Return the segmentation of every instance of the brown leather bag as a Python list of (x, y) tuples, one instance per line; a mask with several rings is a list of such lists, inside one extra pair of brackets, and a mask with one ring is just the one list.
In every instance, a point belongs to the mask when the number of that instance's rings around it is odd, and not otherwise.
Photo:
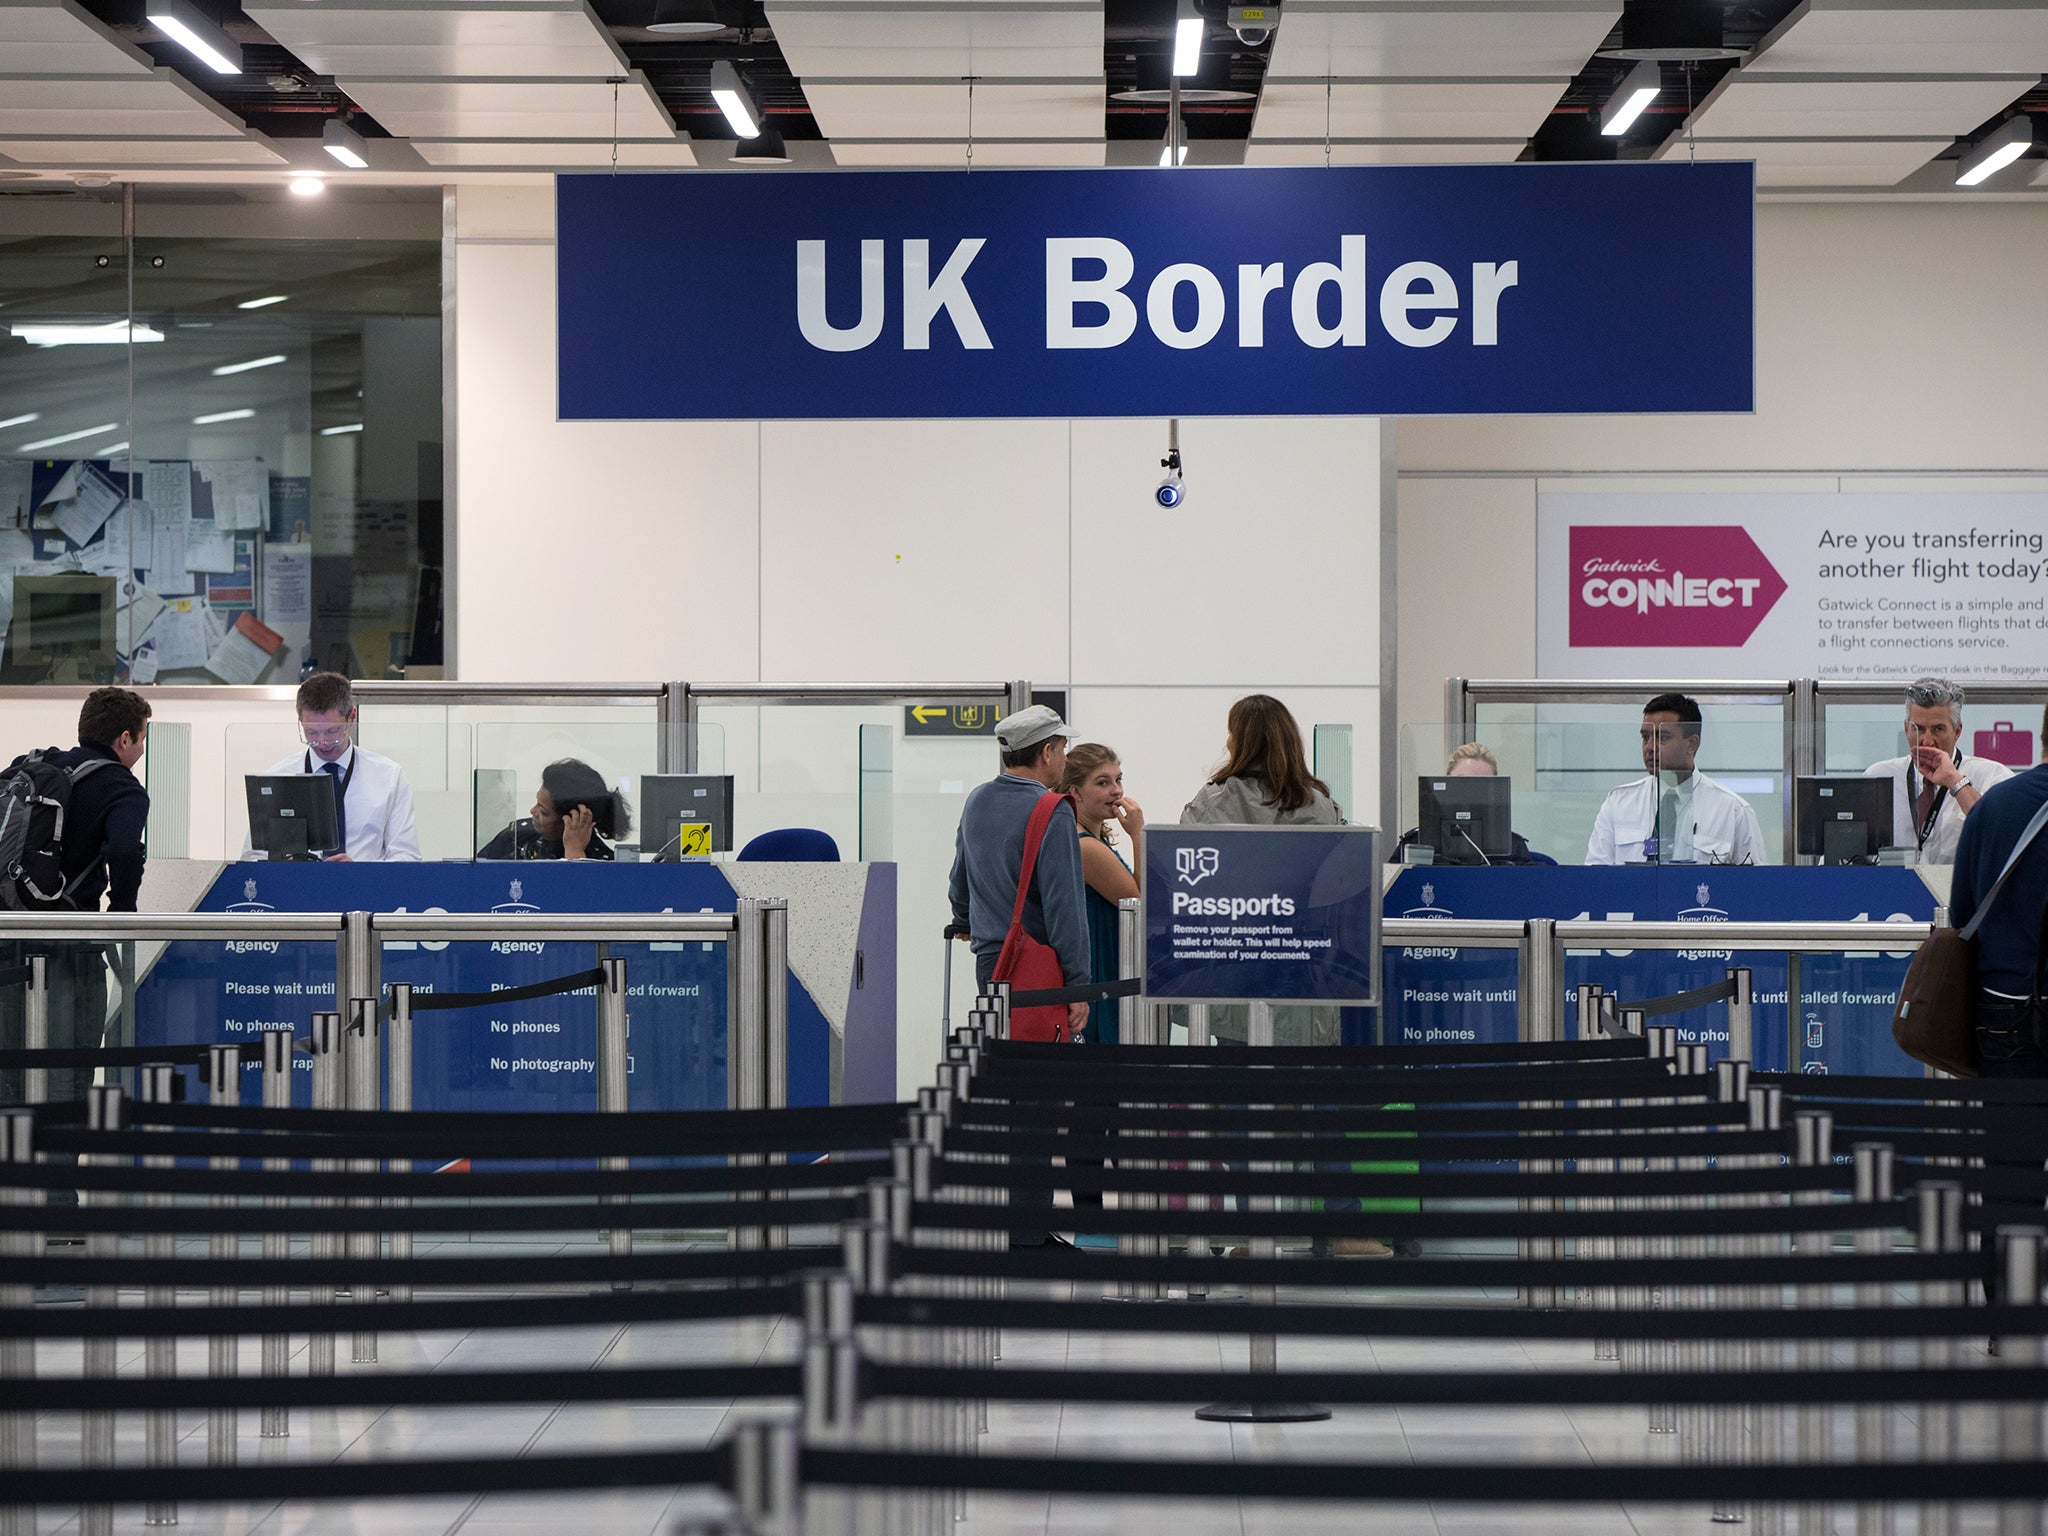
[(2043, 804), (2022, 833), (1999, 876), (1964, 929), (1938, 928), (1916, 949), (1899, 992), (1893, 1023), (1894, 1042), (1907, 1056), (1956, 1077), (1977, 1077), (1979, 1063), (1975, 1032), (1975, 935), (2025, 851), (2048, 820), (2048, 804)]

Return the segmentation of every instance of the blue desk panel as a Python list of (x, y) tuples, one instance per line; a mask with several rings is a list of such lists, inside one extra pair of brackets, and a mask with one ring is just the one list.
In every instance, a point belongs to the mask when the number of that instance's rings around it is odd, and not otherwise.
[[(1631, 1002), (1719, 982), (1731, 965), (1747, 965), (1754, 975), (1754, 1061), (1763, 1070), (1918, 1076), (1921, 1069), (1892, 1046), (1889, 1019), (1911, 953), (1805, 955), (1799, 960), (1799, 1029), (1788, 1043), (1789, 966), (1783, 954), (1712, 949), (1711, 924), (1733, 921), (1929, 921), (1937, 903), (1917, 874), (1905, 868), (1581, 867), (1494, 868), (1430, 866), (1403, 869), (1385, 897), (1385, 917), (1468, 920), (1549, 918), (1698, 922), (1704, 930), (1699, 950), (1566, 951), (1567, 1032), (1577, 1034), (1575, 988), (1593, 982)], [(1386, 1042), (1410, 1044), (1515, 1040), (1517, 983), (1515, 951), (1388, 945), (1385, 951)], [(1717, 1059), (1727, 1051), (1724, 1005), (1661, 1019), (1678, 1028), (1682, 1041), (1707, 1043)]]
[[(230, 864), (194, 910), (205, 912), (349, 911), (507, 914), (733, 912), (736, 893), (716, 865), (563, 863)], [(595, 989), (509, 1005), (422, 1013), (415, 1016), (414, 1106), (423, 1111), (590, 1111), (595, 1109)], [(138, 990), (137, 1044), (236, 1042), (273, 1027), (306, 1034), (312, 1013), (335, 1008), (335, 958), (332, 944), (183, 942), (170, 945)], [(613, 944), (608, 952), (628, 961), (629, 1101), (635, 1111), (725, 1107), (726, 944), (701, 943)], [(596, 966), (596, 944), (505, 940), (383, 945), (382, 980), (411, 983), (418, 992), (479, 992), (527, 985)], [(789, 1101), (794, 1106), (830, 1102), (832, 1030), (813, 997), (792, 972), (789, 982)], [(308, 1101), (310, 1061), (301, 1055), (296, 1099)], [(242, 1099), (257, 1098), (252, 1080)]]

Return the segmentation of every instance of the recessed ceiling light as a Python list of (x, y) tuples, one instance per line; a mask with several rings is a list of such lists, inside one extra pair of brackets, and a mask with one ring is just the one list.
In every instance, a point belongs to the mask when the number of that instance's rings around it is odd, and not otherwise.
[(230, 410), (197, 416), (191, 419), (194, 425), (208, 425), (252, 418), (256, 414), (253, 408), (239, 408)]
[(285, 354), (274, 354), (233, 364), (219, 366), (211, 370), (212, 374), (217, 377), (225, 377), (276, 365), (288, 361)]
[(363, 137), (339, 119), (330, 119), (322, 127), (322, 147), (328, 155), (350, 169), (360, 170), (368, 167), (367, 144)]
[(1617, 137), (1625, 133), (1661, 92), (1661, 64), (1653, 60), (1644, 60), (1635, 66), (1600, 109), (1600, 131), (1603, 136)]
[(740, 139), (752, 139), (761, 132), (761, 116), (758, 107), (730, 61), (721, 59), (714, 62), (710, 74), (709, 91), (735, 133)]
[(289, 296), (285, 295), (270, 295), (239, 303), (236, 307), (242, 310), (254, 310), (285, 302)]
[(91, 451), (87, 456), (93, 458), (109, 457), (115, 454), (129, 450), (130, 444), (124, 440)]
[(216, 72), (222, 74), (240, 74), (242, 70), (241, 48), (222, 29), (187, 0), (147, 0), (146, 17), (162, 32)]
[(75, 174), (71, 179), (78, 188), (86, 190), (98, 190), (107, 188), (113, 185), (114, 179), (109, 173), (88, 172)]
[(1170, 144), (1162, 148), (1158, 163), (1162, 168), (1185, 163), (1189, 147), (1184, 143), (1178, 147), (1178, 153), (1176, 157), (1174, 146)]
[(145, 324), (120, 321), (93, 324), (19, 323), (9, 326), (11, 334), (33, 346), (46, 347), (69, 345), (126, 345), (132, 343), (161, 342), (164, 338), (162, 333)]
[(1205, 25), (1192, 0), (1180, 0), (1177, 10), (1171, 71), (1174, 76), (1188, 77), (1198, 74)]
[(31, 412), (0, 420), (0, 430), (31, 423), (41, 418), (39, 413)]
[(106, 423), (81, 430), (49, 437), (20, 445), (17, 452), (28, 453), (81, 440), (88, 437), (97, 436), (119, 428), (119, 423)]
[(321, 195), (325, 189), (325, 182), (321, 177), (309, 175), (303, 175), (292, 178), (288, 186), (292, 194), (301, 197), (313, 197)]
[(363, 425), (359, 423), (350, 423), (322, 429), (320, 435), (325, 436), (335, 436), (363, 432)]
[(1961, 158), (1956, 181), (1957, 186), (1977, 186), (2023, 156), (2035, 143), (2031, 116), (2023, 111), (1967, 150)]

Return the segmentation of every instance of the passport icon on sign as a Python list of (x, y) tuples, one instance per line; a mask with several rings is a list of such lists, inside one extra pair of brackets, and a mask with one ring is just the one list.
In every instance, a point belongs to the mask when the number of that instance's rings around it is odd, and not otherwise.
[(1217, 873), (1219, 865), (1219, 851), (1213, 847), (1195, 848), (1183, 847), (1175, 850), (1176, 869), (1179, 880), (1189, 886), (1197, 885), (1204, 879)]

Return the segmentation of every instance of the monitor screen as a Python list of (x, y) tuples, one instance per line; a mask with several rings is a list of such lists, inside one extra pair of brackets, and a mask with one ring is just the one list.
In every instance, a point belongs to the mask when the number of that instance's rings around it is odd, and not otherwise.
[(16, 573), (13, 579), (13, 604), (8, 650), (10, 662), (57, 668), (60, 676), (71, 680), (96, 680), (116, 662), (116, 578), (74, 572), (52, 573)]
[(1890, 776), (1843, 775), (1839, 776), (1800, 776), (1796, 782), (1797, 853), (1829, 865), (1874, 863), (1881, 849), (1894, 843), (1895, 782)]
[(733, 776), (649, 774), (640, 778), (641, 857), (655, 861), (670, 861), (732, 849)]
[(1512, 858), (1511, 781), (1508, 777), (1475, 775), (1424, 775), (1418, 780), (1419, 842), (1434, 849), (1436, 862), (1450, 864), (1483, 864)]
[(332, 777), (318, 773), (272, 776), (248, 775), (246, 781), (251, 846), (274, 860), (309, 860), (338, 850), (337, 785)]

